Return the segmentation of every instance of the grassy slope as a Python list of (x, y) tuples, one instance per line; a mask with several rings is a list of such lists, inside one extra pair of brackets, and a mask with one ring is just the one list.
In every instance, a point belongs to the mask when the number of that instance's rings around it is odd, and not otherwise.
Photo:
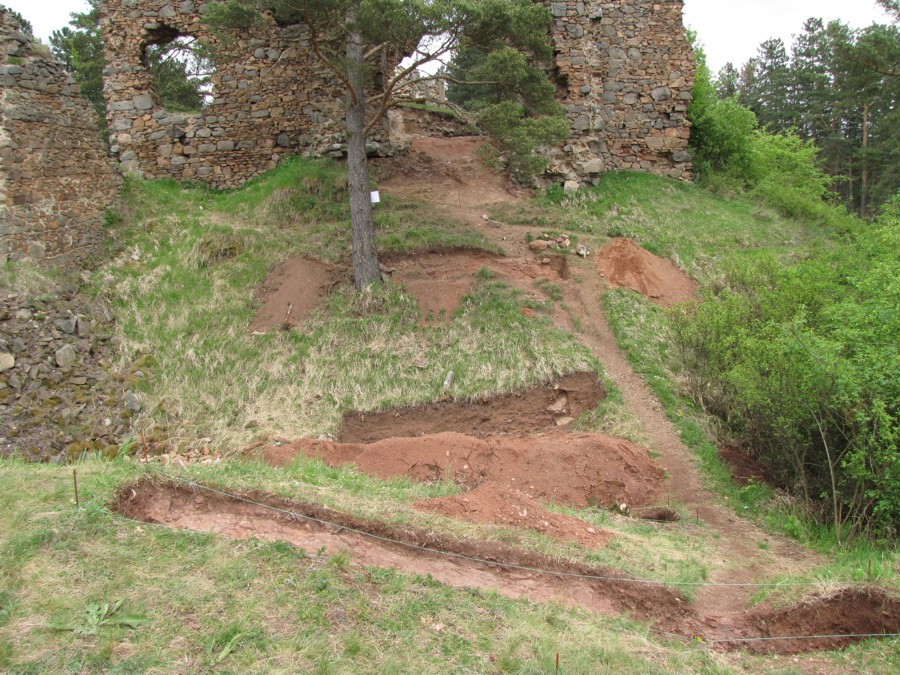
[[(0, 671), (104, 670), (171, 672), (198, 670), (320, 672), (555, 672), (555, 654), (561, 654), (561, 672), (726, 672), (732, 668), (758, 670), (768, 660), (713, 654), (649, 636), (645, 628), (623, 620), (441, 587), (428, 579), (355, 568), (342, 556), (327, 558), (276, 544), (236, 542), (126, 522), (104, 508), (122, 482), (151, 470), (127, 460), (80, 463), (82, 509), (73, 509), (70, 470), (0, 461)], [(250, 336), (247, 329), (256, 307), (252, 293), (271, 267), (287, 255), (306, 253), (337, 262), (347, 254), (341, 172), (327, 163), (294, 162), (234, 193), (219, 194), (169, 183), (132, 184), (128, 212), (116, 229), (116, 260), (94, 276), (95, 289), (115, 300), (126, 363), (145, 371), (143, 430), (189, 444), (210, 444), (225, 449), (267, 433), (314, 434), (333, 431), (344, 408), (373, 408), (435, 398), (447, 370), (456, 370), (460, 397), (513, 389), (574, 368), (600, 368), (576, 340), (544, 320), (526, 321), (516, 292), (485, 278), (451, 326), (424, 329), (416, 325), (414, 301), (394, 286), (360, 299), (339, 288), (305, 330)], [(452, 493), (453, 485), (421, 486), (402, 481), (383, 482), (302, 460), (283, 472), (236, 460), (181, 470), (194, 478), (310, 499), (355, 513), (452, 532), (455, 536), (492, 538), (624, 569), (671, 583), (704, 579), (705, 541), (686, 523), (660, 528), (596, 511), (569, 512), (617, 533), (614, 545), (598, 553), (561, 545), (538, 534), (456, 523), (410, 509), (412, 499)], [(736, 243), (751, 251), (774, 240), (791, 255), (825, 239), (745, 203), (719, 200), (695, 188), (640, 175), (609, 176), (594, 195), (559, 206), (545, 200), (518, 217), (563, 224), (590, 237), (629, 233), (703, 276), (713, 277), (716, 254)], [(387, 203), (379, 216), (381, 245), (398, 251), (429, 245), (485, 245), (477, 234), (440, 221), (414, 204)], [(610, 306), (621, 338), (625, 319), (633, 323), (634, 339), (622, 341), (633, 358), (638, 343), (664, 356), (656, 309), (624, 293)], [(138, 629), (104, 628), (96, 636), (54, 631), (47, 624), (84, 625), (88, 604), (122, 599), (124, 609), (150, 619)], [(824, 658), (852, 670), (890, 670), (900, 657), (890, 643), (879, 643)], [(661, 355), (659, 379), (672, 385)], [(619, 416), (615, 395), (605, 414)]]

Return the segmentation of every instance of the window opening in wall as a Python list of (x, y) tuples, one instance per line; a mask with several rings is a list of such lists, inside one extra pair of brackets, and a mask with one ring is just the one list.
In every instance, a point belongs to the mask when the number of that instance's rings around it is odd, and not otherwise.
[(146, 47), (144, 54), (145, 63), (151, 74), (154, 94), (160, 103), (167, 111), (193, 113), (200, 112), (214, 100), (212, 77), (215, 69), (207, 49), (196, 37), (170, 32), (160, 36)]

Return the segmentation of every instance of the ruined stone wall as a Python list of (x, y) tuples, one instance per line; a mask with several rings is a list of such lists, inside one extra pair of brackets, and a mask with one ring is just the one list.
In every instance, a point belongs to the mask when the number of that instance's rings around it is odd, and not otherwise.
[(572, 125), (572, 139), (562, 150), (553, 154), (549, 172), (556, 179), (575, 181), (591, 180), (607, 170), (634, 169), (689, 180), (694, 174), (687, 149), (690, 130), (685, 113), (690, 103), (695, 71), (692, 52), (682, 21), (683, 0), (542, 0), (550, 8), (554, 21), (552, 39), (556, 54), (556, 77), (561, 89), (560, 97)]
[(105, 211), (119, 193), (120, 177), (99, 134), (96, 112), (81, 95), (79, 87), (59, 63), (52, 59), (45, 47), (36, 44), (22, 34), (18, 22), (0, 4), (0, 241), (0, 258), (16, 260), (27, 257), (63, 263), (83, 261), (91, 255), (101, 240)]
[[(222, 45), (202, 26), (200, 0), (105, 0), (101, 21), (106, 47), (105, 94), (108, 105), (112, 148), (124, 169), (151, 178), (195, 179), (221, 188), (233, 187), (273, 167), (289, 154), (342, 156), (344, 137), (340, 125), (332, 121), (342, 116), (343, 89), (311, 53), (308, 31), (302, 26), (280, 27), (270, 20), (266, 25), (237, 35), (232, 44)], [(693, 86), (694, 64), (682, 21), (683, 0), (534, 0), (548, 5), (553, 16), (552, 39), (556, 54), (554, 75), (572, 127), (572, 137), (564, 147), (552, 151), (548, 179), (587, 182), (610, 170), (636, 169), (688, 180), (693, 176), (688, 149), (689, 126), (685, 115)], [(162, 108), (152, 90), (151, 76), (144, 61), (145, 48), (176, 34), (194, 36), (214, 47), (221, 54), (213, 81), (215, 100), (198, 114), (171, 113)], [(392, 154), (391, 145), (372, 142), (372, 154)]]
[[(345, 137), (334, 120), (343, 117), (344, 97), (342, 85), (315, 59), (306, 26), (281, 27), (270, 19), (263, 26), (238, 33), (226, 44), (207, 32), (200, 19), (206, 5), (190, 0), (105, 0), (101, 21), (106, 50), (105, 89), (112, 146), (124, 169), (150, 178), (196, 179), (220, 188), (233, 187), (273, 167), (286, 156), (305, 153), (341, 157)], [(212, 79), (214, 100), (197, 114), (167, 112), (153, 93), (151, 77), (144, 60), (145, 48), (175, 34), (196, 37), (213, 48), (217, 67)], [(377, 141), (370, 145), (373, 153), (379, 150)]]

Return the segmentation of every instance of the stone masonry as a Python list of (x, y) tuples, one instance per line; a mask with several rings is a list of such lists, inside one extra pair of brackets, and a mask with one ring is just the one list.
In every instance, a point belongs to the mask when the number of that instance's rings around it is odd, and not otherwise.
[[(305, 26), (278, 26), (272, 19), (263, 27), (240, 33), (227, 46), (208, 33), (200, 20), (205, 5), (198, 0), (104, 0), (101, 23), (106, 44), (105, 93), (108, 105), (112, 149), (124, 169), (147, 177), (199, 180), (220, 188), (233, 187), (273, 167), (287, 155), (298, 154), (342, 156), (344, 138), (338, 124), (344, 101), (341, 85), (315, 60)], [(683, 0), (534, 0), (547, 4), (553, 16), (552, 39), (556, 54), (553, 74), (572, 127), (571, 141), (552, 152), (548, 180), (583, 183), (596, 180), (603, 172), (621, 169), (642, 170), (689, 181), (693, 174), (687, 147), (690, 127), (685, 115), (690, 99), (695, 67), (682, 20)], [(171, 113), (162, 108), (154, 94), (143, 54), (149, 44), (163, 44), (179, 35), (197, 37), (221, 53), (213, 79), (214, 101), (198, 114)], [(391, 154), (391, 145), (373, 141), (372, 154)]]
[[(343, 116), (344, 96), (342, 85), (318, 61), (312, 49), (307, 26), (279, 26), (271, 18), (261, 27), (246, 30), (224, 42), (208, 32), (201, 19), (205, 5), (193, 0), (106, 0), (102, 7), (101, 26), (105, 41), (107, 66), (103, 74), (112, 148), (124, 169), (146, 177), (201, 181), (219, 188), (231, 188), (276, 166), (284, 157), (296, 154), (343, 156), (344, 137), (336, 121)], [(214, 100), (197, 114), (166, 112), (155, 96), (144, 56), (147, 45), (164, 44), (177, 36), (193, 36), (213, 48), (217, 67), (212, 79)], [(390, 154), (390, 148), (373, 139), (369, 150), (374, 154)]]
[(0, 4), (0, 258), (16, 260), (24, 258), (41, 259), (61, 263), (79, 263), (90, 257), (101, 240), (105, 211), (114, 201), (120, 186), (120, 177), (109, 157), (98, 128), (96, 112), (81, 95), (79, 87), (58, 62), (51, 58), (47, 49), (24, 36), (17, 21)]
[(593, 180), (605, 171), (627, 169), (650, 172), (688, 181), (694, 176), (688, 146), (690, 127), (685, 114), (690, 103), (695, 71), (692, 52), (682, 20), (683, 0), (569, 0), (547, 2), (554, 19), (552, 38), (556, 54), (555, 73), (564, 106), (572, 126), (572, 137), (562, 150), (553, 153), (548, 173), (556, 180), (575, 181)]

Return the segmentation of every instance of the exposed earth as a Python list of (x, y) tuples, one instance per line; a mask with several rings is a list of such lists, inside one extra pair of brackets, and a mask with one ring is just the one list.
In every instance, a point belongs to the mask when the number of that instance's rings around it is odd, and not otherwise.
[[(791, 654), (846, 646), (850, 638), (823, 638), (740, 642), (744, 639), (899, 632), (900, 602), (873, 587), (844, 588), (787, 608), (751, 607), (756, 585), (815, 568), (823, 558), (738, 516), (703, 487), (693, 456), (642, 379), (636, 375), (617, 346), (600, 304), (602, 293), (612, 285), (632, 289), (663, 305), (691, 299), (697, 284), (670, 262), (652, 255), (631, 240), (613, 240), (589, 258), (572, 254), (563, 243), (533, 246), (534, 228), (492, 221), (484, 215), (491, 204), (516, 201), (524, 192), (481, 164), (476, 155), (483, 139), (456, 136), (454, 128), (426, 137), (435, 131), (422, 124), (410, 126), (412, 155), (379, 163), (380, 190), (397, 197), (417, 199), (483, 233), (507, 255), (468, 250), (430, 251), (382, 259), (387, 274), (418, 300), (422, 325), (450, 319), (485, 267), (502, 280), (533, 294), (535, 280), (550, 280), (559, 287), (567, 310), (552, 317), (564, 329), (577, 317), (579, 338), (603, 366), (648, 439), (647, 449), (618, 438), (578, 431), (578, 417), (595, 409), (606, 393), (594, 373), (574, 373), (529, 392), (479, 401), (441, 401), (428, 406), (377, 412), (359, 411), (346, 414), (339, 441), (305, 438), (254, 449), (257, 456), (278, 467), (301, 455), (384, 478), (406, 476), (417, 481), (454, 481), (464, 489), (458, 496), (416, 502), (414, 507), (450, 518), (528, 529), (594, 550), (610, 545), (611, 535), (578, 519), (555, 512), (554, 507), (603, 508), (665, 522), (679, 518), (668, 502), (689, 513), (712, 538), (708, 580), (696, 589), (693, 602), (664, 585), (490, 541), (457, 540), (434, 533), (398, 527), (268, 495), (215, 492), (195, 484), (146, 481), (123, 487), (114, 508), (131, 518), (235, 537), (283, 540), (308, 549), (349, 550), (355, 562), (431, 576), (449, 585), (495, 590), (508, 596), (539, 601), (555, 600), (609, 615), (625, 614), (681, 638), (701, 637), (710, 647)], [(335, 284), (349, 279), (349, 270), (297, 257), (275, 268), (257, 295), (263, 306), (250, 331), (299, 326)], [(814, 671), (816, 665), (798, 661), (791, 666)]]

